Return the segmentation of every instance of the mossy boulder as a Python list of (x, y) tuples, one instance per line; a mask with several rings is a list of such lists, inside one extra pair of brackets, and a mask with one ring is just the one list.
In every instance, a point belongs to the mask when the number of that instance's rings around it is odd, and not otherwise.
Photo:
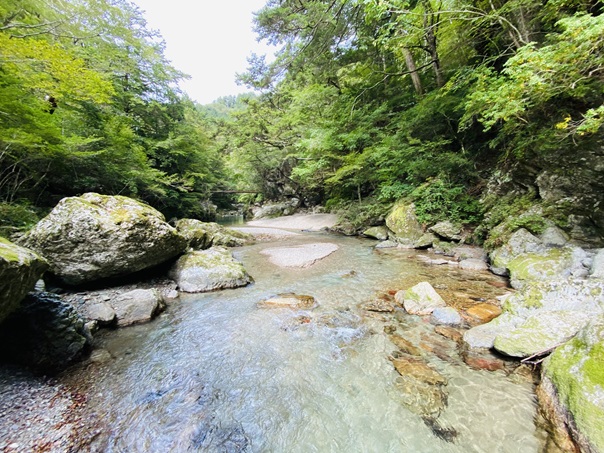
[(462, 237), (461, 238), (462, 229), (460, 225), (456, 225), (449, 221), (444, 221), (436, 224), (430, 227), (428, 231), (435, 234), (439, 237), (446, 240), (451, 241), (460, 241)]
[(180, 219), (175, 224), (177, 231), (188, 240), (188, 247), (195, 250), (204, 250), (213, 246), (236, 247), (254, 243), (254, 237), (250, 234), (225, 227), (213, 222), (204, 222), (194, 219)]
[(540, 282), (548, 280), (557, 280), (566, 279), (579, 272), (583, 273), (586, 272), (582, 263), (587, 257), (586, 253), (583, 249), (576, 247), (565, 247), (563, 248), (551, 248), (538, 253), (529, 253), (518, 256), (507, 263), (507, 267), (510, 273), (512, 287), (516, 289), (520, 289), (526, 284), (533, 281)]
[(172, 227), (166, 222), (162, 214), (148, 205), (124, 196), (106, 196), (88, 192), (80, 197), (63, 198), (52, 211), (29, 231), (19, 242), (37, 252), (47, 259), (52, 273), (68, 284), (77, 285), (105, 278), (119, 276), (142, 270), (164, 262), (183, 252), (186, 247), (186, 240)]
[(541, 240), (524, 228), (520, 228), (512, 234), (506, 244), (490, 253), (491, 262), (493, 267), (506, 269), (512, 260), (522, 255), (532, 253), (540, 253), (545, 251), (545, 247)]
[(543, 379), (552, 383), (556, 392), (549, 392), (549, 397), (553, 398), (561, 408), (560, 412), (568, 416), (567, 424), (571, 429), (574, 439), (584, 452), (604, 452), (604, 316), (599, 316), (579, 332), (577, 336), (562, 346), (556, 349), (543, 363), (542, 372)]
[(415, 211), (415, 206), (413, 203), (399, 202), (392, 208), (386, 219), (386, 225), (394, 234), (397, 242), (404, 246), (413, 247), (416, 241), (421, 238), (424, 232), (417, 218)]
[(577, 332), (587, 324), (591, 318), (590, 314), (579, 311), (565, 310), (557, 311), (537, 311), (534, 315), (529, 317), (520, 325), (514, 329), (501, 332), (494, 340), (494, 348), (505, 355), (516, 357), (528, 357), (551, 349), (567, 341), (578, 333)]
[(244, 286), (253, 281), (239, 261), (235, 260), (229, 251), (223, 247), (212, 247), (211, 249), (200, 251), (192, 251), (180, 257), (171, 270), (170, 275), (176, 282), (181, 291), (195, 293)]
[(17, 245), (5, 239), (0, 237), (0, 323), (11, 313), (18, 308), (20, 302), (22, 301), (29, 291), (33, 290), (36, 282), (48, 268), (48, 264), (44, 259), (34, 252), (26, 248)]

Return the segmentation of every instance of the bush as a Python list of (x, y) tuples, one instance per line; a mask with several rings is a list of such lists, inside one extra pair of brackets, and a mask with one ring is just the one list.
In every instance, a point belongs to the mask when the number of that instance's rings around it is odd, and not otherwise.
[(19, 232), (28, 230), (39, 221), (39, 215), (33, 208), (26, 204), (18, 204), (0, 203), (0, 235), (8, 238), (12, 235)]

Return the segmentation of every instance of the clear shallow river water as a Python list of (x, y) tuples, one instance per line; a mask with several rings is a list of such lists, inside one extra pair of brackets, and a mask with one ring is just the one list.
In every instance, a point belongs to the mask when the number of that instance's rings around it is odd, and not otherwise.
[[(205, 294), (184, 295), (153, 323), (103, 333), (99, 345), (114, 357), (107, 362), (87, 367), (82, 373), (87, 384), (89, 420), (95, 419), (99, 433), (90, 447), (92, 451), (115, 452), (240, 452), (539, 452), (540, 444), (534, 422), (536, 407), (532, 385), (497, 372), (473, 371), (456, 357), (444, 361), (431, 354), (426, 360), (447, 379), (448, 404), (437, 421), (458, 432), (452, 442), (438, 438), (419, 416), (407, 409), (396, 385), (398, 375), (388, 358), (396, 349), (383, 332), (384, 325), (397, 325), (398, 333), (416, 344), (433, 335), (433, 327), (422, 319), (400, 313), (385, 316), (368, 314), (357, 307), (385, 290), (406, 288), (425, 279), (453, 294), (460, 291), (487, 298), (496, 294), (487, 274), (465, 273), (441, 266), (426, 266), (414, 257), (414, 252), (397, 250), (375, 251), (372, 241), (310, 233), (286, 242), (264, 243), (233, 250), (256, 281), (248, 287)], [(339, 250), (307, 269), (282, 269), (271, 264), (260, 252), (263, 248), (306, 242), (338, 243)], [(283, 292), (313, 295), (320, 305), (312, 311), (256, 308), (259, 301)]]

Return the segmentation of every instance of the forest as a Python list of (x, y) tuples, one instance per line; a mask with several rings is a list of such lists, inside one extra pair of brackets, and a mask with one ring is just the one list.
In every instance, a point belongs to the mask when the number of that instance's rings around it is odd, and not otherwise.
[[(604, 2), (589, 0), (268, 0), (255, 18), (257, 36), (279, 47), (275, 61), (268, 62), (263, 55), (250, 55), (248, 71), (237, 76), (252, 94), (217, 99), (212, 105), (198, 105), (178, 90), (178, 81), (185, 77), (165, 59), (163, 38), (147, 26), (142, 12), (128, 0), (1, 0), (0, 11), (0, 229), (6, 235), (32, 225), (62, 198), (88, 192), (125, 195), (143, 200), (168, 216), (208, 219), (211, 202), (227, 208), (229, 202), (249, 203), (297, 198), (307, 207), (324, 205), (328, 210), (346, 212), (353, 222), (370, 223), (384, 214), (396, 199), (412, 199), (419, 219), (426, 224), (446, 219), (487, 230), (501, 220), (502, 204), (512, 210), (539, 197), (525, 180), (572, 157), (603, 153), (604, 95)], [(523, 189), (522, 197), (489, 197), (489, 185), (511, 182)], [(227, 190), (258, 192), (217, 200), (213, 193)]]

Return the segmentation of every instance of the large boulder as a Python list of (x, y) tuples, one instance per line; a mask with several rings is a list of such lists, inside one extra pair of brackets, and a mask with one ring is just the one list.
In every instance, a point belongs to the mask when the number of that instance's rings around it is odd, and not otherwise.
[(528, 283), (535, 282), (562, 280), (572, 276), (586, 274), (587, 272), (583, 265), (583, 261), (587, 258), (587, 254), (583, 249), (576, 247), (565, 247), (561, 248), (550, 248), (542, 252), (536, 253), (529, 253), (517, 256), (507, 263), (511, 279), (512, 288), (519, 289)]
[(431, 285), (427, 282), (421, 282), (416, 285), (404, 291), (400, 291), (395, 294), (395, 300), (403, 305), (405, 309), (409, 314), (422, 315), (429, 315), (437, 308), (442, 307), (446, 307), (446, 303)]
[(449, 221), (444, 221), (436, 224), (429, 228), (429, 232), (436, 234), (440, 238), (450, 241), (460, 241), (462, 238), (461, 234), (463, 229), (458, 225), (456, 225)]
[(11, 313), (18, 308), (19, 304), (29, 291), (33, 290), (37, 281), (48, 268), (48, 263), (38, 255), (32, 251), (17, 245), (5, 239), (0, 237), (0, 324)]
[(175, 224), (177, 231), (187, 239), (189, 248), (196, 250), (204, 250), (214, 246), (235, 247), (250, 244), (254, 242), (254, 238), (251, 234), (227, 228), (216, 223), (210, 222), (204, 222), (194, 219), (180, 219)]
[(101, 279), (132, 273), (161, 263), (181, 253), (186, 248), (186, 241), (174, 228), (167, 224), (161, 213), (145, 204), (123, 196), (106, 196), (88, 192), (80, 197), (71, 197), (62, 199), (53, 210), (20, 240), (21, 244), (38, 252), (49, 261), (51, 272), (68, 284), (76, 285)]
[(193, 293), (244, 286), (253, 281), (239, 261), (235, 260), (227, 249), (222, 247), (215, 247), (202, 251), (192, 251), (180, 257), (171, 270), (170, 275), (176, 282), (181, 291)]
[(367, 229), (363, 231), (363, 235), (372, 238), (382, 241), (387, 240), (389, 236), (389, 231), (387, 227), (383, 226), (375, 226)]
[(412, 203), (398, 202), (392, 209), (386, 219), (386, 226), (394, 233), (397, 242), (406, 247), (414, 247), (416, 242), (423, 236), (424, 232), (419, 222), (415, 213), (415, 205)]
[(520, 228), (512, 234), (510, 238), (505, 245), (491, 252), (490, 256), (492, 264), (494, 268), (500, 268), (504, 269), (508, 267), (509, 262), (522, 255), (532, 253), (540, 253), (545, 251), (545, 247), (542, 241), (527, 230), (523, 228)]
[(506, 299), (503, 308), (503, 314), (488, 323), (470, 329), (464, 335), (464, 340), (470, 347), (487, 348), (495, 347), (499, 352), (516, 357), (526, 357), (549, 350), (570, 339), (592, 319), (604, 313), (604, 283), (596, 280), (571, 279), (563, 281), (546, 281), (529, 285)]
[(265, 204), (264, 206), (253, 209), (253, 219), (271, 218), (290, 215), (294, 214), (300, 205), (300, 200), (297, 198), (293, 198), (287, 201), (279, 203), (275, 203)]
[(2, 354), (9, 360), (31, 367), (38, 372), (56, 372), (63, 369), (81, 356), (91, 341), (90, 334), (86, 328), (83, 320), (73, 306), (63, 301), (59, 296), (49, 293), (31, 293), (22, 302), (20, 308), (9, 317), (0, 327), (0, 341)]
[(542, 406), (549, 406), (570, 429), (574, 440), (583, 452), (604, 452), (604, 316), (598, 316), (575, 337), (564, 345), (558, 348), (543, 362), (541, 390), (539, 394)]

